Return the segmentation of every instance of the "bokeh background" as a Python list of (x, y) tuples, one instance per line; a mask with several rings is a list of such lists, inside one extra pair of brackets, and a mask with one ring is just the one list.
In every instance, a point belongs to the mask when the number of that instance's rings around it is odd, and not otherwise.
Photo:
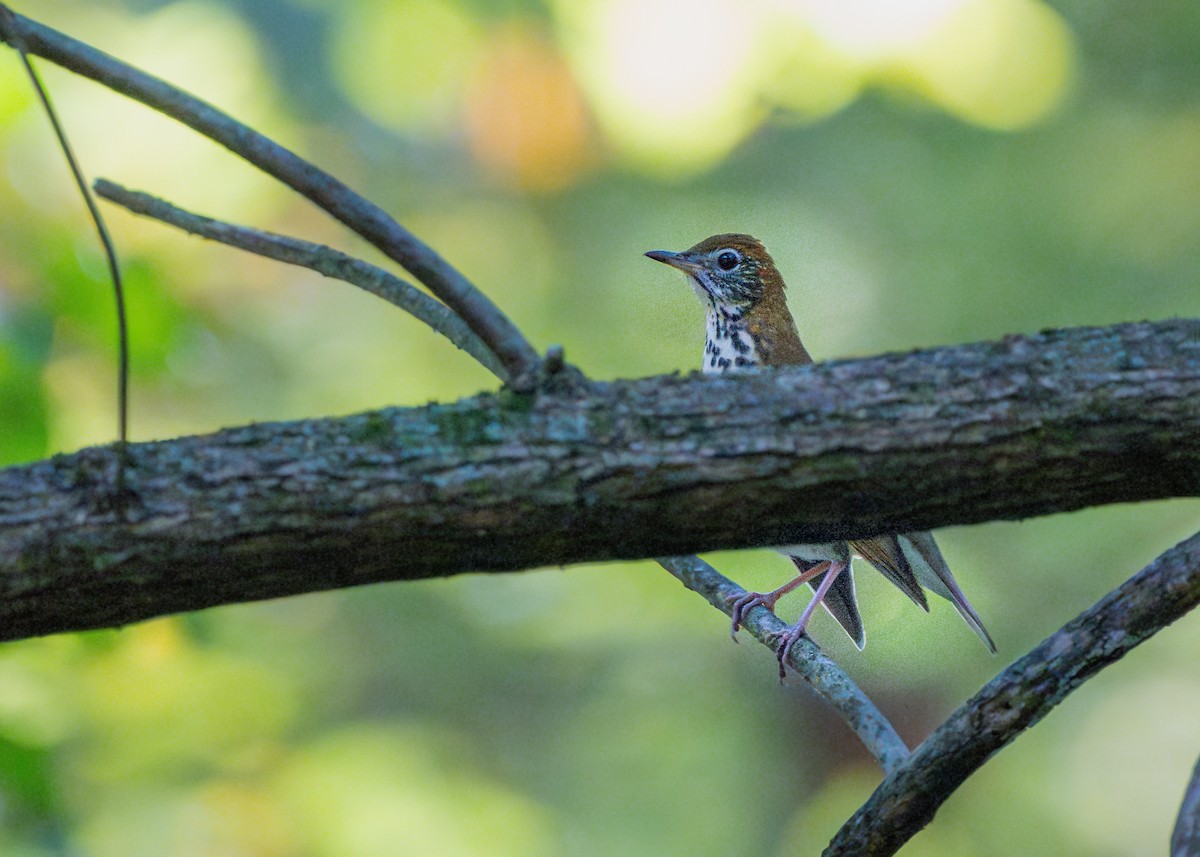
[[(569, 358), (597, 378), (642, 376), (698, 366), (703, 314), (681, 278), (641, 257), (647, 248), (681, 249), (716, 231), (749, 231), (766, 240), (791, 285), (790, 302), (812, 352), (828, 358), (984, 339), (1050, 327), (1200, 315), (1200, 6), (1190, 0), (913, 0), (184, 0), (38, 0), (16, 8), (205, 97), (364, 191), (473, 277), (541, 347), (561, 342)], [(813, 854), (880, 778), (854, 737), (799, 685), (780, 686), (765, 648), (728, 642), (727, 621), (651, 563), (635, 563), (392, 585), (217, 609), (103, 632), (59, 636), (0, 646), (0, 853), (7, 855), (450, 855)], [(187, 237), (106, 206), (129, 280), (134, 439), (162, 438), (228, 426), (451, 399), (494, 386), (493, 378), (410, 319), (351, 287)], [(1133, 855), (1161, 853), (1200, 743), (1200, 624), (1191, 616), (1104, 673), (969, 781), (904, 853), (936, 855)], [(926, 617), (875, 574), (859, 574), (870, 645), (859, 654), (823, 615), (813, 630), (914, 743), (998, 670), (1198, 526), (1196, 501), (1116, 507), (939, 532), (945, 554), (1001, 647), (993, 659), (944, 603)], [(15, 56), (0, 55), (0, 464), (14, 464), (114, 438), (114, 318), (102, 256)], [(40, 63), (85, 169), (205, 213), (374, 255), (312, 207), (205, 140), (101, 87)], [(786, 577), (785, 561), (761, 550), (708, 557), (747, 587), (769, 587)]]

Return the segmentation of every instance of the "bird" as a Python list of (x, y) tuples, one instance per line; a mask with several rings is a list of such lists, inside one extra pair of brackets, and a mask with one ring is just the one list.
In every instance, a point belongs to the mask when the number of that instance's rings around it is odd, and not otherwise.
[[(644, 255), (682, 271), (707, 311), (702, 371), (707, 374), (742, 373), (765, 367), (809, 364), (814, 361), (802, 342), (786, 300), (784, 281), (764, 243), (747, 234), (727, 233), (709, 237), (684, 252), (653, 250)], [(733, 603), (731, 613), (734, 638), (747, 612), (758, 605), (773, 610), (778, 599), (807, 582), (815, 593), (796, 623), (782, 633), (777, 652), (781, 680), (790, 650), (803, 635), (817, 604), (822, 604), (860, 649), (865, 647), (865, 632), (859, 611), (851, 566), (852, 554), (863, 557), (923, 610), (929, 611), (925, 588), (948, 600), (994, 655), (996, 645), (950, 571), (931, 532), (909, 532), (856, 540), (807, 545), (788, 545), (775, 548), (791, 560), (797, 571), (795, 578), (768, 593), (748, 592)]]

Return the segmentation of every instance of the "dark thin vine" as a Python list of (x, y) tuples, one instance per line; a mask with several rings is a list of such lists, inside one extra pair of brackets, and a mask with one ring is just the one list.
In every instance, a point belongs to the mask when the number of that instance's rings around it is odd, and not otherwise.
[(5, 5), (0, 3), (0, 26), (5, 34), (5, 40), (15, 47), (50, 122), (61, 150), (67, 162), (74, 181), (84, 201), (103, 248), (113, 286), (118, 328), (118, 461), (117, 480), (118, 496), (124, 495), (125, 481), (124, 477), (126, 448), (128, 440), (128, 400), (129, 344), (123, 282), (114, 244), (101, 214), (71, 147), (64, 128), (12, 22), (12, 11)]

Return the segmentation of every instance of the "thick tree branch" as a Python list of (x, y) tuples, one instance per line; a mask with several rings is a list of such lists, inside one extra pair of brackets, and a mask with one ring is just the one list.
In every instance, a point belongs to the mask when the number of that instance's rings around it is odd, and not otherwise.
[(325, 276), (351, 283), (383, 299), (409, 313), (465, 351), (503, 381), (508, 380), (507, 371), (495, 356), (464, 322), (445, 305), (431, 298), (410, 284), (380, 268), (331, 248), (298, 239), (228, 223), (191, 213), (147, 194), (130, 190), (101, 178), (93, 185), (98, 195), (133, 212), (177, 227), (190, 233), (278, 261), (311, 269)]
[(164, 613), (378, 581), (588, 561), (677, 555), (699, 550), (798, 543), (1035, 515), (1107, 503), (1200, 494), (1200, 321), (1171, 321), (1049, 332), (1030, 337), (725, 378), (690, 376), (597, 384), (562, 376), (533, 395), (503, 391), (450, 404), (229, 430), (214, 435), (130, 446), (127, 471), (136, 499), (123, 510), (110, 508), (113, 454), (97, 449), (0, 472), (0, 639), (125, 623)]
[(0, 32), (0, 38), (19, 40), (25, 50), (115, 90), (181, 122), (223, 146), (311, 200), (406, 269), (458, 315), (490, 347), (514, 379), (529, 379), (539, 363), (538, 354), (506, 315), (457, 270), (375, 204), (356, 193), (337, 179), (251, 128), (241, 124), (213, 106), (84, 43), (13, 12), (5, 18), (13, 33)]
[(1200, 601), (1200, 537), (1200, 533), (1177, 545), (1015, 663), (949, 717), (878, 789), (842, 828), (824, 853), (830, 857), (892, 855), (932, 819), (936, 811), (964, 780), (1001, 749), (1041, 719), (1078, 686), (1162, 628), (1184, 615)]
[[(893, 771), (910, 755), (908, 749), (891, 724), (842, 669), (808, 638), (802, 638), (791, 650), (788, 664), (824, 699), (838, 712), (863, 743), (887, 774)], [(730, 615), (732, 602), (746, 594), (745, 590), (719, 573), (707, 563), (695, 556), (659, 558), (659, 563), (687, 587), (706, 598), (714, 607)], [(747, 614), (742, 626), (755, 638), (774, 651), (780, 646), (777, 636), (787, 626), (768, 610), (759, 606)]]

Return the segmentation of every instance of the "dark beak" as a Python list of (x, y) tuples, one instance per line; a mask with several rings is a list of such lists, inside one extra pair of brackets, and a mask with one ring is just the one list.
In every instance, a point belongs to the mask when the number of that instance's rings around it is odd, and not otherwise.
[(688, 257), (685, 253), (678, 253), (661, 250), (655, 250), (644, 253), (645, 256), (659, 262), (669, 265), (685, 272), (691, 272), (696, 270), (700, 266)]

